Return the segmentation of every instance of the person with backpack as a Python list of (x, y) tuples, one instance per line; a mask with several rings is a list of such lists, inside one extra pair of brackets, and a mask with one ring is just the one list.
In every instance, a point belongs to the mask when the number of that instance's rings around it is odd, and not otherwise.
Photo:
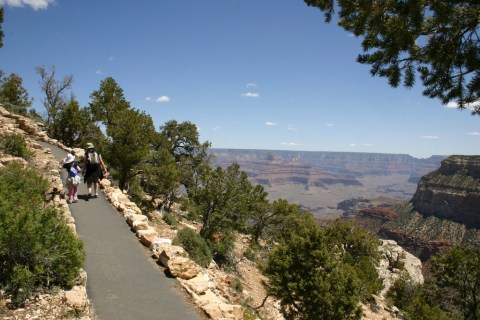
[(77, 194), (78, 190), (78, 186), (81, 181), (79, 174), (80, 174), (80, 168), (75, 161), (75, 157), (72, 153), (68, 153), (66, 158), (65, 158), (59, 163), (59, 167), (66, 169), (68, 176), (66, 182), (67, 189), (68, 195), (67, 204), (76, 203), (78, 200)]
[[(87, 143), (86, 148), (85, 155), (83, 163), (83, 168), (84, 182), (87, 184), (88, 192), (86, 196), (86, 199), (98, 197), (98, 186), (99, 180), (103, 179), (106, 174), (106, 169), (101, 156), (95, 149), (93, 143)], [(91, 189), (93, 184), (93, 190)]]

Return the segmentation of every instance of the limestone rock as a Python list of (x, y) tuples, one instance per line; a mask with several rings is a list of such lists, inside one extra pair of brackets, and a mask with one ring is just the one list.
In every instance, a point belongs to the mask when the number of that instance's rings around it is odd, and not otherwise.
[(82, 286), (75, 286), (70, 290), (65, 292), (65, 302), (76, 310), (81, 311), (86, 309), (88, 305), (88, 301), (87, 297), (86, 288)]
[(197, 268), (194, 262), (188, 258), (175, 256), (168, 260), (167, 265), (170, 272), (173, 276), (183, 279), (190, 279), (196, 276), (198, 272)]
[(194, 277), (188, 280), (185, 280), (181, 279), (182, 285), (186, 286), (189, 289), (193, 291), (197, 294), (202, 294), (206, 292), (210, 287), (208, 276), (204, 274), (200, 273)]
[[(164, 267), (168, 267), (168, 261), (174, 257), (180, 256), (184, 256), (185, 255), (185, 251), (182, 247), (169, 244), (164, 243), (166, 244), (161, 244), (156, 246), (152, 245), (151, 247), (153, 252), (158, 256), (158, 262), (160, 262)], [(158, 238), (157, 241), (159, 240)]]
[(379, 277), (383, 280), (384, 288), (380, 294), (380, 296), (384, 296), (389, 289), (399, 277), (402, 270), (406, 271), (414, 282), (420, 284), (424, 283), (424, 278), (422, 272), (422, 265), (420, 259), (414, 256), (399, 246), (398, 246), (396, 242), (392, 240), (382, 240), (382, 244), (379, 248), (379, 250), (382, 255), (378, 268)]
[(133, 215), (129, 215), (127, 218), (127, 223), (131, 226), (133, 226), (134, 222), (148, 222), (148, 217), (144, 215), (134, 214)]
[(137, 231), (137, 236), (142, 244), (147, 247), (150, 247), (155, 240), (159, 238), (159, 236), (157, 232), (153, 229), (149, 228), (149, 229)]

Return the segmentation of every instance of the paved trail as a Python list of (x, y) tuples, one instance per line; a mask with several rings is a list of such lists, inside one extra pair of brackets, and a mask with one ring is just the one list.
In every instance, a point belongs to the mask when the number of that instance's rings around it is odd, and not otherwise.
[[(78, 235), (84, 243), (86, 254), (85, 269), (88, 275), (87, 290), (89, 297), (93, 304), (95, 312), (100, 320), (190, 320), (203, 318), (189, 302), (175, 285), (175, 280), (166, 277), (162, 271), (148, 255), (148, 253), (131, 231), (125, 221), (107, 201), (101, 191), (98, 198), (86, 201), (83, 196), (87, 190), (86, 185), (82, 183), (79, 187), (79, 201), (69, 206), (75, 221)], [(55, 157), (59, 160), (66, 156), (66, 152), (52, 145), (42, 143), (42, 145), (51, 149)], [(65, 170), (61, 170), (64, 179)]]

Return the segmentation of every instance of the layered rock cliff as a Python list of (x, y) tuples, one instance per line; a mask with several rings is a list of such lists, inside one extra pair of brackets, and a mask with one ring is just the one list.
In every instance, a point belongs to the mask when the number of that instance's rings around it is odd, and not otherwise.
[(412, 203), (416, 211), (425, 216), (432, 215), (439, 218), (445, 219), (464, 224), (468, 227), (475, 228), (480, 228), (480, 156), (452, 156), (442, 161), (440, 169), (422, 177), (418, 185), (417, 190), (412, 199)]
[(392, 239), (417, 256), (423, 261), (427, 261), (433, 254), (447, 250), (457, 244), (468, 246), (480, 246), (480, 156), (451, 156), (441, 162), (440, 168), (422, 177), (418, 185), (417, 190), (410, 202), (394, 206), (390, 208), (370, 208), (361, 210), (356, 218), (356, 222), (367, 230), (384, 238)]

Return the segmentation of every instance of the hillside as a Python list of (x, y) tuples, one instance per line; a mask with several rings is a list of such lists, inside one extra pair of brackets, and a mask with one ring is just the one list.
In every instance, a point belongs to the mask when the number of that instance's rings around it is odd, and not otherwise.
[[(283, 319), (278, 310), (278, 301), (268, 298), (264, 285), (265, 279), (253, 261), (248, 259), (245, 252), (251, 240), (248, 236), (238, 235), (234, 252), (236, 264), (235, 273), (229, 273), (222, 270), (213, 262), (208, 268), (201, 268), (185, 257), (182, 248), (170, 244), (177, 231), (162, 220), (162, 214), (156, 211), (140, 214), (141, 210), (120, 190), (109, 186), (108, 180), (104, 180), (104, 194), (118, 212), (129, 223), (124, 226), (135, 232), (140, 242), (151, 250), (152, 257), (157, 263), (166, 267), (169, 271), (192, 296), (192, 300), (212, 319), (241, 319), (243, 313), (241, 305), (231, 305), (237, 303), (256, 309), (262, 319)], [(81, 303), (82, 308), (89, 306), (85, 289), (86, 275), (82, 278), (83, 290), (82, 300), (72, 293), (62, 291), (56, 295), (43, 294), (36, 297), (25, 308), (9, 309), (9, 300), (0, 298), (0, 315), (5, 318), (14, 319), (51, 319), (79, 317), (83, 315), (82, 319), (93, 319), (96, 315), (86, 316), (83, 310), (78, 311), (75, 304), (75, 311), (70, 304)], [(46, 141), (65, 149), (58, 141), (48, 138), (40, 127), (26, 118), (13, 115), (0, 108), (0, 135), (13, 132), (22, 135), (27, 140), (29, 149), (36, 154), (42, 156), (38, 161), (38, 165), (45, 168), (45, 172), (56, 185), (56, 190), (61, 193), (53, 200), (60, 203), (67, 214), (69, 208), (64, 198), (63, 188), (57, 167), (57, 162), (49, 149), (45, 149), (34, 140)], [(389, 263), (392, 254), (404, 259), (409, 272), (418, 282), (422, 282), (423, 278), (419, 271), (420, 262), (393, 242), (385, 241), (379, 249), (382, 253), (382, 259), (378, 269), (387, 289), (398, 276), (398, 272), (393, 269)], [(363, 304), (364, 319), (398, 319), (398, 309), (387, 306), (383, 297), (379, 296), (375, 298), (374, 308)], [(188, 213), (183, 211), (176, 205), (173, 212), (181, 228), (198, 229), (199, 226), (188, 220)], [(5, 166), (11, 161), (22, 161), (17, 158), (1, 157), (0, 163)], [(68, 214), (69, 225), (75, 230), (74, 219)], [(81, 158), (83, 150), (75, 149), (76, 154)], [(68, 299), (72, 295), (72, 302)]]

